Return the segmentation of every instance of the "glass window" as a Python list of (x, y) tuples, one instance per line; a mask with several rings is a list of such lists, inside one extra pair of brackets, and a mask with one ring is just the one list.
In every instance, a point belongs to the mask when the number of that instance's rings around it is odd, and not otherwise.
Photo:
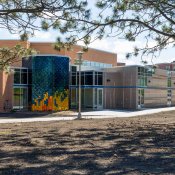
[(89, 66), (91, 66), (91, 62), (89, 61), (87, 61), (86, 65)]
[(81, 73), (81, 85), (84, 85), (84, 74), (86, 73), (82, 72)]
[(82, 65), (87, 66), (98, 67), (103, 68), (108, 67), (112, 67), (112, 64), (103, 63), (99, 62), (91, 61), (84, 60)]
[(103, 77), (102, 73), (99, 73), (98, 76), (98, 85), (103, 85)]
[(27, 69), (21, 69), (21, 73), (27, 73)]
[[(84, 72), (81, 72), (81, 85), (84, 85)], [(76, 77), (77, 79), (77, 85), (80, 85), (79, 84), (79, 72), (78, 72)], [(75, 84), (71, 84), (73, 85), (76, 85), (75, 82), (75, 79), (74, 82), (71, 82)]]
[(89, 89), (84, 89), (84, 107), (87, 108), (92, 108), (93, 106), (93, 88), (87, 88)]
[(97, 106), (97, 88), (95, 88), (95, 97), (94, 104), (96, 108)]
[(13, 105), (14, 106), (17, 108), (21, 107), (20, 106), (20, 101), (21, 97), (20, 88), (14, 88), (14, 92)]
[(76, 85), (76, 76), (72, 76), (72, 85)]
[(27, 88), (14, 88), (13, 103), (13, 108), (16, 109), (23, 109), (27, 108), (28, 102), (28, 92)]
[(21, 84), (27, 84), (27, 73), (21, 73)]
[(95, 72), (95, 85), (103, 85), (103, 73), (101, 72)]
[(97, 91), (98, 95), (98, 106), (102, 106), (103, 104), (103, 94), (102, 89), (98, 89)]
[(19, 69), (15, 69), (14, 76), (14, 84), (20, 84), (20, 70)]
[(170, 70), (170, 66), (166, 66), (166, 70)]
[(93, 85), (93, 73), (91, 72), (85, 72), (85, 85)]
[(95, 72), (95, 85), (98, 85), (98, 74), (99, 73)]
[[(28, 84), (28, 70), (26, 69), (15, 69), (14, 72), (14, 84)], [(31, 82), (31, 79), (30, 80)]]
[(77, 94), (76, 89), (71, 89), (71, 108), (76, 108), (77, 106)]
[(71, 70), (72, 72), (76, 72), (77, 70), (76, 66), (71, 66)]
[(167, 86), (170, 87), (171, 87), (171, 78), (168, 78)]
[(94, 62), (94, 66), (97, 67), (101, 67), (101, 63), (97, 62)]

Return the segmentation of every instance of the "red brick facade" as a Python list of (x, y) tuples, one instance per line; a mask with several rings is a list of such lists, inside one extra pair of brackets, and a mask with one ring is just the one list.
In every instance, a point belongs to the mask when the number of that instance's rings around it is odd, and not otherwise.
[[(73, 65), (75, 58), (76, 60), (77, 55), (76, 53), (81, 50), (82, 50), (82, 47), (77, 45), (72, 46), (71, 50), (69, 51), (68, 52), (65, 48), (63, 51), (63, 48), (60, 52), (54, 49), (53, 44), (54, 43), (47, 43), (31, 42), (29, 46), (39, 52), (39, 54), (52, 54), (65, 55), (70, 57), (71, 58), (71, 62)], [(103, 63), (112, 64), (113, 66), (117, 66), (117, 54), (95, 49), (89, 48), (88, 52), (85, 52), (83, 55), (83, 59), (90, 61), (102, 62)]]
[(168, 70), (173, 71), (175, 71), (175, 62), (171, 62), (173, 63), (160, 63), (155, 65), (160, 69)]

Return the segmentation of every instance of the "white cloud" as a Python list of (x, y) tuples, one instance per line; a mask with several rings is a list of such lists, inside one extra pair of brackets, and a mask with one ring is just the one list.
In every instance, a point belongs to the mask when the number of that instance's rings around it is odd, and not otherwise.
[(19, 39), (19, 35), (17, 34), (11, 34), (7, 31), (9, 30), (1, 29), (0, 30), (1, 35), (0, 39)]
[[(48, 40), (48, 41), (52, 40), (53, 37), (52, 36), (50, 32), (36, 31), (34, 35), (33, 39), (37, 40), (41, 40), (39, 41), (44, 40)], [(54, 39), (55, 39), (55, 38), (54, 37)]]
[(139, 46), (139, 47), (143, 46), (141, 41), (133, 42), (131, 42), (123, 40), (119, 40), (115, 41), (107, 39), (102, 39), (104, 40), (97, 40), (90, 44), (90, 47), (94, 48), (111, 52), (117, 53), (119, 63), (120, 62), (124, 62), (128, 64), (126, 65), (137, 64), (141, 64), (141, 62), (140, 58), (134, 58), (126, 59), (126, 55), (128, 52), (132, 52), (135, 46)]

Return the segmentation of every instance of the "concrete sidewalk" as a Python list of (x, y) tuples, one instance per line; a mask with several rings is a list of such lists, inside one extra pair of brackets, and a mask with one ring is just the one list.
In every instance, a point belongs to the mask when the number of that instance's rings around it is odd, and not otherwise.
[[(108, 110), (96, 111), (86, 112), (82, 112), (82, 118), (87, 119), (113, 118), (120, 117), (133, 117), (138, 116), (151, 114), (163, 112), (170, 111), (175, 111), (175, 107), (167, 107), (167, 108), (149, 109), (145, 109), (138, 111), (120, 110)], [(77, 118), (77, 114), (75, 113), (74, 115), (70, 115), (66, 116), (67, 117), (61, 116), (57, 117), (56, 115), (53, 116), (52, 114), (46, 115), (48, 116), (41, 117), (25, 118), (25, 116), (22, 118), (12, 118), (0, 119), (0, 123), (13, 123), (30, 122), (37, 122), (54, 121), (72, 120), (73, 120)]]
[(84, 118), (106, 118), (123, 117), (132, 117), (144, 115), (153, 114), (162, 112), (171, 111), (175, 111), (175, 107), (166, 107), (164, 108), (148, 109), (144, 109), (136, 111), (124, 110), (109, 110), (97, 111), (87, 112), (83, 112)]

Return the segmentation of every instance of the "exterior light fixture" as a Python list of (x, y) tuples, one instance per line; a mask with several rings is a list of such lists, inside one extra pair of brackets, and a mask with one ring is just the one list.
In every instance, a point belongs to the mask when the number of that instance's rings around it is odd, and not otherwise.
[(82, 117), (81, 114), (81, 71), (82, 57), (83, 53), (84, 52), (81, 51), (77, 52), (77, 63), (79, 66), (79, 103), (78, 114), (77, 118), (80, 119)]

